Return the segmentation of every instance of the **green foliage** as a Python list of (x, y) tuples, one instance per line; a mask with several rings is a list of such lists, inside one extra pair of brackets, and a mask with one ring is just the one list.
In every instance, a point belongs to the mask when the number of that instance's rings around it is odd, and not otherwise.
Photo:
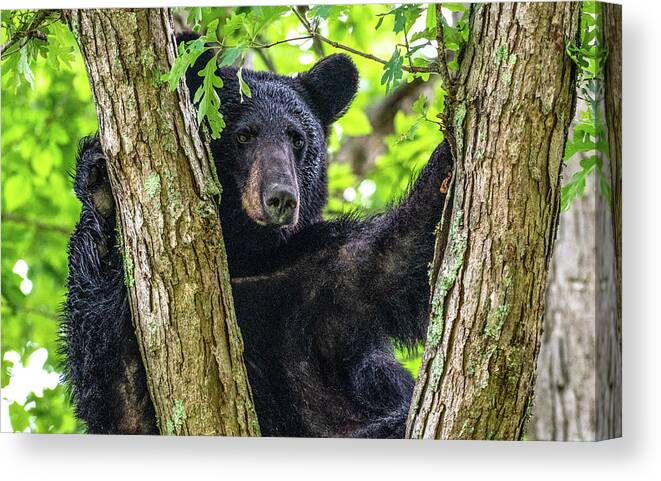
[(602, 195), (610, 205), (613, 192), (603, 170), (603, 157), (609, 155), (609, 148), (606, 136), (605, 120), (602, 114), (603, 88), (603, 74), (607, 51), (604, 45), (601, 7), (596, 1), (583, 2), (583, 10), (581, 15), (580, 44), (567, 43), (566, 52), (580, 70), (578, 82), (579, 98), (585, 102), (585, 109), (579, 113), (578, 121), (573, 124), (573, 132), (565, 147), (564, 160), (567, 161), (576, 155), (592, 154), (581, 159), (580, 168), (561, 189), (561, 210), (566, 211), (575, 199), (583, 195), (586, 182), (592, 172), (596, 170)]
[(399, 48), (395, 48), (389, 61), (384, 66), (383, 74), (381, 80), (381, 84), (385, 86), (387, 94), (394, 88), (398, 86), (401, 82), (403, 75), (402, 64), (403, 66), (403, 59), (400, 54)]
[(460, 3), (443, 3), (443, 7), (452, 12), (462, 13), (456, 25), (450, 26), (445, 18), (442, 18), (443, 32), (443, 39), (446, 49), (453, 53), (453, 58), (448, 64), (448, 69), (452, 72), (458, 70), (459, 65), (457, 60), (460, 52), (464, 47), (468, 39), (469, 29), (468, 22), (469, 18), (466, 7)]
[[(2, 414), (10, 416), (11, 424), (2, 428), (38, 432), (80, 432), (82, 427), (74, 418), (64, 387), (59, 385), (41, 390), (38, 373), (59, 373), (61, 369), (57, 341), (60, 307), (64, 299), (67, 264), (66, 252), (68, 237), (79, 215), (80, 203), (74, 198), (70, 173), (74, 171), (78, 139), (97, 130), (97, 121), (86, 72), (73, 37), (63, 24), (53, 23), (39, 30), (47, 35), (48, 42), (33, 39), (21, 46), (11, 47), (2, 60), (2, 138), (2, 333), (0, 349), (2, 353)], [(2, 11), (2, 44), (6, 43), (21, 23), (29, 22), (37, 12)], [(25, 399), (6, 399), (24, 381), (30, 390)], [(45, 348), (47, 356), (42, 367), (32, 366), (33, 353)], [(17, 59), (23, 55), (28, 64), (16, 70)], [(25, 265), (26, 273), (17, 268), (21, 259)], [(22, 367), (31, 367), (29, 376)], [(17, 379), (12, 383), (12, 373)]]
[(194, 95), (193, 102), (198, 105), (197, 117), (198, 123), (202, 123), (205, 116), (211, 129), (211, 137), (217, 140), (220, 136), (220, 132), (225, 128), (225, 123), (220, 110), (220, 99), (215, 89), (223, 87), (223, 81), (217, 74), (216, 56), (214, 55), (207, 63), (205, 67), (197, 74), (203, 78), (203, 83), (197, 90)]
[(409, 372), (416, 379), (422, 360), (422, 354), (425, 347), (421, 344), (412, 349), (402, 348), (395, 348), (395, 357)]
[(421, 5), (413, 4), (404, 4), (396, 7), (382, 14), (378, 14), (379, 19), (375, 27), (378, 31), (385, 17), (393, 16), (393, 33), (401, 33), (410, 30), (417, 19), (422, 13), (423, 9)]
[[(0, 13), (2, 32), (0, 36), (2, 45), (8, 45), (2, 54), (3, 81), (15, 86), (14, 93), (23, 82), (34, 88), (34, 76), (31, 65), (39, 58), (46, 58), (50, 67), (54, 68), (63, 67), (69, 67), (74, 58), (74, 41), (68, 30), (63, 24), (58, 22), (59, 14), (30, 10), (5, 10)], [(14, 42), (8, 43), (10, 39)]]

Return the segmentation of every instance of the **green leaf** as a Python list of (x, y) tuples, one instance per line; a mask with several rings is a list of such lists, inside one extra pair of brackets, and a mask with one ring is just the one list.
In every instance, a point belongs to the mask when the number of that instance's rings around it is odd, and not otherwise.
[[(192, 66), (202, 53), (210, 47), (205, 47), (205, 43), (203, 38), (199, 38), (188, 42), (182, 42), (178, 47), (178, 52), (179, 54), (169, 73), (163, 75), (162, 80), (168, 81), (168, 85), (171, 91), (176, 90), (179, 83), (189, 67)], [(214, 62), (216, 57), (214, 55)]]
[(254, 40), (268, 25), (285, 13), (290, 11), (290, 7), (286, 6), (262, 6), (260, 7), (252, 7), (249, 13), (246, 17), (245, 27), (250, 38), (250, 40)]
[(72, 69), (72, 63), (75, 59), (75, 48), (74, 46), (75, 40), (69, 29), (63, 23), (57, 22), (49, 26), (48, 42), (48, 53), (47, 60), (51, 68), (56, 70), (62, 67)]
[(237, 60), (243, 56), (247, 48), (248, 47), (242, 44), (236, 46), (225, 49), (222, 54), (220, 60), (220, 67), (233, 65)]
[(333, 7), (332, 5), (317, 5), (310, 9), (309, 12), (310, 16), (315, 17), (319, 17), (325, 20), (328, 20), (330, 12)]
[(394, 8), (387, 12), (382, 14), (379, 14), (380, 18), (376, 28), (381, 27), (382, 19), (386, 16), (393, 16), (394, 20), (393, 27), (393, 33), (400, 33), (411, 28), (423, 11), (422, 7), (420, 5), (412, 4), (405, 4)]
[(590, 137), (582, 136), (578, 138), (575, 137), (571, 140), (567, 141), (565, 148), (564, 160), (566, 161), (570, 159), (574, 155), (581, 152), (593, 152), (596, 148), (596, 143), (590, 139)]
[(192, 31), (197, 32), (200, 30), (202, 19), (202, 7), (191, 7), (186, 9), (188, 11), (189, 17), (187, 17), (193, 21)]
[(19, 57), (17, 65), (17, 71), (33, 89), (34, 87), (34, 76), (29, 64), (28, 53), (28, 44), (27, 44), (21, 48), (19, 52)]
[(215, 89), (223, 88), (223, 82), (217, 73), (217, 63), (216, 54), (208, 61), (206, 65), (198, 74), (203, 80), (202, 84), (194, 94), (194, 103), (198, 103), (197, 121), (201, 124), (205, 117), (211, 130), (211, 135), (212, 139), (218, 139), (225, 126), (224, 120), (220, 111), (220, 99)]
[(318, 17), (324, 20), (333, 21), (337, 21), (342, 15), (346, 13), (350, 7), (349, 5), (317, 5), (308, 10), (308, 17), (311, 18)]
[(431, 3), (427, 5), (427, 7), (425, 26), (426, 30), (434, 31), (434, 35), (437, 27), (436, 16), (436, 4)]
[(14, 363), (6, 359), (1, 359), (0, 362), (1, 366), (0, 379), (0, 389), (4, 389), (8, 385), (10, 381), (10, 370)]
[(399, 85), (403, 76), (403, 71), (402, 69), (403, 61), (398, 48), (395, 48), (391, 57), (388, 62), (384, 65), (382, 78), (381, 79), (381, 84), (386, 86), (386, 93), (388, 93)]
[(575, 173), (567, 184), (561, 188), (561, 210), (566, 211), (574, 200), (584, 194), (586, 179), (596, 166), (597, 160), (597, 156), (593, 156), (581, 160), (581, 167), (582, 169)]
[(4, 201), (4, 208), (9, 211), (12, 211), (17, 209), (26, 203), (32, 196), (32, 183), (28, 181), (23, 177), (13, 176), (8, 178), (4, 185), (3, 193)]
[(417, 99), (413, 104), (411, 108), (413, 112), (418, 114), (418, 115), (426, 118), (429, 107), (429, 100), (425, 95), (421, 93)]
[(213, 43), (218, 42), (218, 38), (217, 34), (218, 26), (220, 19), (216, 18), (210, 22), (207, 26), (206, 32), (203, 38), (205, 43)]
[(588, 0), (583, 2), (582, 3), (582, 8), (584, 13), (586, 13), (597, 14), (601, 12), (601, 8), (600, 7), (599, 2), (592, 0)]
[(580, 160), (580, 165), (583, 170), (588, 170), (594, 168), (597, 163), (598, 159), (596, 155), (591, 155), (593, 156), (586, 157)]
[(233, 12), (230, 17), (227, 18), (224, 25), (222, 29), (222, 33), (225, 38), (229, 38), (236, 32), (242, 29), (246, 20), (246, 14), (242, 13), (238, 14)]
[(12, 402), (9, 406), (9, 414), (12, 426), (13, 432), (22, 432), (29, 427), (30, 416), (28, 412), (24, 408), (24, 407), (16, 402)]
[(442, 7), (452, 12), (465, 12), (466, 8), (464, 4), (462, 3), (448, 2), (444, 2), (443, 4), (442, 2)]

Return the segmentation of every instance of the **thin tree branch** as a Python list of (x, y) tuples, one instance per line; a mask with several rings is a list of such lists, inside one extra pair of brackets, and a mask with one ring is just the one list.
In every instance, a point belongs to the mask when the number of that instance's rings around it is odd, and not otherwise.
[(412, 61), (410, 47), (408, 39), (408, 32), (405, 25), (404, 26), (404, 37), (405, 43), (406, 55), (408, 59), (409, 65), (411, 69), (414, 68)]
[(291, 38), (281, 40), (266, 44), (255, 44), (251, 45), (251, 48), (260, 49), (267, 49), (280, 44), (296, 41), (312, 39), (315, 38), (311, 35), (302, 36)]
[(443, 19), (442, 6), (440, 3), (436, 5), (436, 16), (437, 32), (436, 37), (437, 43), (438, 73), (440, 74), (443, 87), (453, 99), (454, 97), (454, 85), (451, 79), (448, 68), (446, 58), (443, 34)]
[(31, 308), (19, 306), (12, 304), (8, 302), (9, 306), (14, 312), (13, 314), (17, 316), (21, 314), (30, 314), (39, 316), (59, 322), (61, 322), (61, 318), (58, 314), (44, 309), (36, 308)]
[[(55, 12), (55, 10), (41, 10), (37, 12), (28, 25), (24, 25), (20, 26), (16, 33), (9, 38), (7, 42), (0, 46), (0, 58), (5, 58), (12, 53), (19, 51), (30, 39), (35, 38), (45, 41), (47, 41), (47, 39), (43, 33), (39, 29), (44, 21), (51, 13)], [(7, 53), (8, 49), (15, 45), (19, 41), (19, 48), (14, 50), (13, 52)]]
[(300, 12), (297, 7), (293, 7), (292, 9), (295, 14), (306, 29), (310, 34), (313, 29), (312, 29), (310, 24), (305, 17), (305, 15)]
[(27, 226), (39, 229), (40, 230), (46, 230), (69, 236), (72, 232), (72, 228), (64, 225), (50, 223), (9, 212), (2, 212), (2, 222), (8, 222)]
[[(324, 57), (325, 55), (323, 44), (318, 38), (314, 38), (312, 47), (316, 54), (320, 57)], [(301, 6), (295, 7), (298, 13), (302, 15), (303, 18), (302, 21), (306, 21), (305, 12), (310, 10), (309, 6), (303, 5), (299, 5)], [(302, 16), (298, 16), (300, 21)], [(312, 29), (316, 30), (316, 26)]]
[[(332, 40), (318, 33), (302, 15), (294, 7), (292, 10), (296, 15), (311, 37), (319, 40), (335, 48), (347, 51), (353, 54), (375, 61), (384, 65), (387, 64), (387, 60), (378, 57), (368, 53), (360, 51), (354, 48)], [(411, 73), (436, 73), (437, 70), (433, 64), (426, 67), (418, 66), (409, 66), (403, 65), (401, 66), (402, 70)]]

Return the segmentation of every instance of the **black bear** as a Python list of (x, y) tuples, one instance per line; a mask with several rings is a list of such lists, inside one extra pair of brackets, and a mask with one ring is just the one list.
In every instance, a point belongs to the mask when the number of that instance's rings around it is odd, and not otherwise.
[[(433, 254), (435, 225), (439, 222), (445, 195), (440, 187), (453, 168), (448, 143), (439, 144), (408, 194), (397, 206), (371, 218), (346, 217), (328, 222), (321, 218), (327, 195), (326, 143), (330, 125), (346, 111), (356, 93), (359, 73), (346, 55), (333, 55), (320, 60), (311, 70), (292, 78), (265, 72), (242, 72), (253, 96), (241, 100), (235, 68), (218, 69), (225, 86), (218, 91), (227, 127), (211, 146), (223, 192), (220, 210), (236, 312), (245, 345), (245, 361), (263, 436), (280, 436), (403, 438), (414, 381), (393, 355), (393, 342), (411, 346), (425, 338), (429, 305), (428, 266)], [(82, 140), (73, 187), (82, 204), (81, 218), (70, 240), (68, 291), (62, 328), (66, 370), (76, 411), (91, 433), (156, 433), (157, 426), (131, 320), (115, 229), (115, 214), (103, 153), (97, 137)], [(202, 81), (197, 73), (209, 58), (200, 58), (186, 77), (192, 94)]]

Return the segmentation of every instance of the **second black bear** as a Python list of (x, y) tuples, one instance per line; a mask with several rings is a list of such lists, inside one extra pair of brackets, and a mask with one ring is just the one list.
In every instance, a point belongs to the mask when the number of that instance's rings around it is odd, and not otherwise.
[[(245, 360), (263, 436), (279, 436), (403, 438), (414, 381), (393, 355), (393, 340), (408, 346), (425, 339), (429, 292), (427, 270), (433, 254), (435, 225), (439, 222), (444, 200), (440, 185), (452, 170), (451, 156), (446, 142), (437, 147), (406, 198), (395, 207), (377, 216), (364, 219), (349, 217), (325, 222), (321, 215), (327, 199), (326, 143), (330, 125), (345, 112), (357, 91), (357, 68), (346, 55), (333, 55), (320, 60), (311, 70), (293, 78), (265, 72), (242, 72), (253, 96), (241, 100), (235, 68), (218, 69), (225, 85), (218, 93), (227, 127), (211, 146), (223, 190), (220, 212), (238, 321), (244, 338)], [(97, 138), (87, 138), (81, 143), (74, 188), (83, 205), (80, 220), (70, 241), (68, 292), (62, 329), (67, 372), (78, 417), (85, 422), (89, 433), (157, 433), (156, 422), (132, 325), (114, 226), (115, 215), (101, 147)], [(186, 77), (192, 94), (202, 80), (196, 74), (207, 59), (202, 57)]]

